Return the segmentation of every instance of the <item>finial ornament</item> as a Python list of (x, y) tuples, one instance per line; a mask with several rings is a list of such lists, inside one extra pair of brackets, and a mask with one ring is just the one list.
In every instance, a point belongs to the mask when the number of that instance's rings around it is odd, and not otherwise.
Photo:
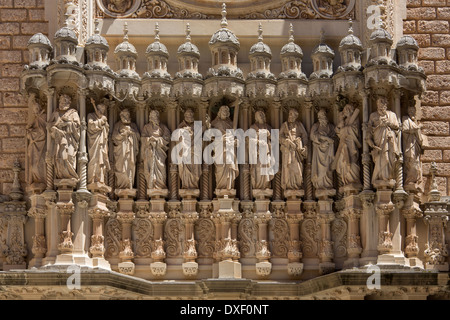
[(325, 42), (325, 33), (324, 29), (321, 29), (320, 34), (321, 34), (320, 37), (320, 44), (324, 44)]
[(124, 41), (128, 41), (129, 37), (128, 36), (128, 24), (126, 21), (124, 24)]
[(294, 41), (294, 31), (292, 23), (290, 24), (289, 35), (289, 42), (293, 43)]
[(160, 33), (159, 25), (157, 21), (155, 24), (155, 40), (158, 41), (160, 40), (159, 31)]
[(353, 26), (353, 21), (350, 17), (349, 20), (349, 27), (348, 32), (349, 34), (353, 34), (354, 33)]
[(259, 34), (258, 38), (259, 42), (262, 42), (263, 40), (263, 34), (262, 25), (263, 24), (259, 23), (258, 34)]
[(188, 22), (186, 25), (186, 39), (189, 43), (191, 40), (191, 34), (190, 25)]
[(224, 2), (222, 5), (222, 17), (221, 26), (222, 28), (226, 28), (228, 25), (227, 19), (226, 16), (227, 16), (226, 5)]
[(99, 25), (99, 19), (96, 18), (94, 22), (95, 28), (94, 33), (96, 34), (100, 34)]

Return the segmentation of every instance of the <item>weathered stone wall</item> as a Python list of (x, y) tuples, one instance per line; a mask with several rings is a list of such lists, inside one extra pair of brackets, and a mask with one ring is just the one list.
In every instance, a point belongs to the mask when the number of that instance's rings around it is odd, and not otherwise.
[[(419, 52), (420, 64), (424, 69), (428, 77), (427, 90), (422, 99), (421, 118), (424, 128), (423, 132), (428, 135), (429, 145), (426, 149), (423, 156), (424, 168), (424, 174), (429, 176), (430, 162), (436, 160), (438, 169), (437, 178), (439, 189), (443, 195), (450, 195), (450, 129), (449, 125), (450, 115), (450, 32), (449, 26), (450, 16), (450, 0), (407, 0), (407, 18), (404, 23), (404, 33), (413, 36), (418, 42), (421, 48)], [(425, 179), (425, 190), (428, 191), (430, 186), (429, 179)]]
[[(25, 99), (21, 96), (19, 90), (20, 76), (24, 65), (28, 63), (27, 42), (32, 35), (38, 32), (48, 34), (48, 24), (45, 20), (44, 13), (44, 0), (0, 0), (0, 193), (8, 194), (12, 184), (13, 176), (11, 169), (15, 159), (19, 159), (23, 169), (25, 167), (24, 158), (25, 146), (25, 130), (27, 119), (27, 108)], [(24, 181), (24, 172), (22, 172), (20, 180)]]

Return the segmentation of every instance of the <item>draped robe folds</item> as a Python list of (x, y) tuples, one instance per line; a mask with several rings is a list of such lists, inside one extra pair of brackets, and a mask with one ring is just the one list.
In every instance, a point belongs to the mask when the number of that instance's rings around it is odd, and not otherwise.
[(80, 136), (80, 119), (76, 110), (72, 109), (69, 109), (65, 111), (57, 111), (53, 113), (49, 122), (51, 125), (50, 134), (53, 140), (52, 151), (55, 161), (55, 173), (57, 179), (79, 179), (76, 169), (77, 159), (77, 154), (79, 146)]
[(46, 175), (45, 153), (46, 149), (46, 118), (45, 114), (41, 113), (35, 117), (32, 123), (28, 126), (27, 131), (27, 137), (29, 142), (28, 149), (30, 162), (30, 166), (28, 182), (31, 184), (34, 183), (45, 183)]
[[(266, 154), (262, 156), (265, 157), (266, 161), (271, 161), (271, 153), (270, 147), (271, 139), (270, 135), (272, 127), (266, 123), (262, 124), (256, 123), (250, 127), (255, 130), (257, 134), (255, 144), (257, 147), (256, 158), (257, 164), (251, 164), (251, 169), (252, 189), (270, 189), (270, 183), (274, 176), (267, 174), (262, 174), (263, 170), (267, 171), (271, 166), (271, 162), (267, 164), (260, 164), (260, 154), (263, 150), (261, 143), (265, 142), (259, 141), (259, 145), (256, 144), (260, 138), (261, 131), (266, 131), (266, 144), (267, 142), (266, 150)], [(251, 152), (254, 150), (250, 150), (250, 154)]]
[(420, 160), (420, 156), (422, 152), (423, 137), (419, 126), (416, 122), (409, 117), (403, 117), (402, 126), (402, 137), (404, 153), (404, 163), (405, 167), (404, 174), (404, 184), (420, 184), (422, 181), (422, 165)]
[[(291, 124), (288, 122), (283, 123), (280, 131), (281, 151), (283, 156), (282, 159), (282, 179), (281, 183), (284, 190), (298, 190), (303, 189), (303, 161), (306, 157), (305, 153), (301, 152), (300, 148), (307, 148), (308, 142), (309, 142), (307, 133), (303, 125), (299, 120)], [(295, 144), (294, 148), (291, 143)]]
[(337, 134), (340, 140), (333, 165), (333, 167), (341, 178), (344, 185), (353, 184), (360, 184), (360, 167), (358, 163), (359, 159), (359, 149), (361, 145), (359, 141), (359, 118), (352, 119), (353, 115), (345, 118), (342, 125), (338, 125), (336, 129)]
[(133, 123), (125, 124), (120, 121), (115, 125), (112, 136), (114, 148), (114, 168), (116, 180), (115, 185), (116, 189), (132, 189), (134, 184), (136, 168), (136, 160), (139, 149), (139, 145), (140, 135), (137, 126)]
[(148, 189), (167, 189), (166, 179), (167, 181), (166, 164), (168, 145), (170, 142), (170, 131), (164, 124), (157, 125), (151, 123), (151, 122), (144, 127), (141, 140), (142, 142), (142, 158), (144, 166), (144, 173)]
[[(190, 137), (190, 141), (182, 139), (182, 148), (183, 152), (188, 153), (190, 158), (190, 164), (183, 161), (179, 164), (179, 171), (180, 177), (182, 184), (182, 189), (199, 189), (199, 180), (201, 173), (201, 164), (195, 164), (195, 158), (201, 161), (202, 157), (201, 150), (200, 148), (200, 154), (195, 154), (194, 142), (196, 141), (195, 133), (194, 128), (194, 123), (190, 124), (183, 120), (178, 127), (180, 129), (184, 129), (188, 131)], [(197, 141), (202, 141), (202, 137), (197, 137)]]
[(99, 118), (96, 113), (90, 113), (87, 118), (88, 125), (87, 129), (88, 135), (88, 151), (89, 155), (88, 174), (88, 182), (89, 184), (97, 182), (105, 184), (105, 175), (110, 169), (110, 165), (108, 155), (108, 142), (109, 126), (107, 119), (104, 115)]
[[(372, 180), (374, 184), (377, 180), (384, 181), (395, 180), (395, 166), (399, 155), (399, 151), (397, 133), (399, 126), (396, 114), (391, 111), (386, 111), (386, 115), (380, 116), (377, 111), (370, 115), (368, 126), (369, 138), (375, 146), (378, 146), (381, 150), (374, 149), (371, 151), (374, 165)], [(382, 119), (385, 119), (387, 125), (383, 125)]]
[[(228, 119), (224, 120), (217, 117), (211, 124), (212, 128), (220, 130), (222, 134), (222, 139), (214, 140), (214, 151), (223, 149), (223, 153), (215, 152), (214, 156), (216, 184), (216, 189), (234, 189), (235, 180), (239, 174), (239, 170), (237, 162), (235, 143), (235, 138), (232, 132), (233, 128), (233, 124), (231, 120)], [(233, 146), (235, 152), (226, 152), (228, 146), (226, 145)], [(227, 130), (232, 130), (228, 134)], [(222, 144), (222, 147), (219, 145)]]
[(311, 180), (313, 186), (317, 189), (333, 189), (333, 172), (331, 169), (331, 165), (334, 159), (334, 141), (330, 142), (327, 138), (335, 139), (335, 132), (333, 124), (328, 123), (324, 126), (318, 122), (314, 124), (311, 130), (310, 138), (312, 142), (312, 157)]

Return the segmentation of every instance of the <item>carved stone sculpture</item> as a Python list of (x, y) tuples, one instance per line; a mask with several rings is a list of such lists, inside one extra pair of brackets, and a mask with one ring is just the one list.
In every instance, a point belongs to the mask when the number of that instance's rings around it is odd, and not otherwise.
[(356, 184), (360, 185), (359, 147), (361, 149), (360, 136), (360, 132), (359, 109), (355, 109), (353, 105), (347, 104), (339, 115), (338, 125), (335, 130), (339, 138), (339, 145), (335, 155), (335, 159), (332, 165), (332, 169), (336, 171), (340, 177), (344, 185)]
[(64, 94), (60, 96), (59, 105), (59, 110), (53, 113), (47, 125), (49, 127), (52, 140), (52, 152), (50, 153), (54, 158), (56, 179), (71, 179), (77, 182), (79, 178), (76, 170), (77, 166), (77, 153), (79, 148), (80, 136), (80, 118), (76, 110), (70, 108), (71, 102), (70, 96)]
[[(229, 145), (234, 146), (234, 135), (230, 132), (226, 132), (233, 129), (233, 124), (230, 118), (230, 111), (228, 106), (221, 106), (215, 120), (213, 120), (211, 124), (212, 128), (218, 129), (222, 134), (222, 139), (214, 140), (215, 150), (223, 149), (222, 153), (218, 152), (214, 154), (216, 182), (216, 189), (234, 189), (235, 180), (239, 174), (239, 170), (236, 159), (236, 153), (226, 152), (226, 146)], [(217, 144), (222, 144), (222, 147), (221, 147)]]
[(134, 1), (131, 0), (104, 0), (104, 4), (105, 2), (107, 5), (108, 10), (112, 11), (110, 12), (120, 13), (124, 13), (128, 10), (129, 10)]
[(386, 97), (379, 97), (377, 100), (377, 111), (372, 113), (370, 116), (368, 124), (368, 138), (367, 142), (372, 149), (372, 158), (375, 165), (373, 170), (372, 183), (376, 186), (378, 185), (377, 181), (388, 181), (392, 186), (395, 182), (395, 169), (395, 164), (399, 154), (399, 150), (397, 134), (399, 127), (398, 119), (394, 112), (387, 110), (387, 101)]
[[(271, 181), (274, 177), (273, 175), (265, 174), (263, 172), (270, 168), (270, 163), (264, 164), (260, 164), (260, 153), (262, 152), (266, 153), (262, 157), (268, 161), (272, 158), (270, 156), (271, 152), (270, 147), (271, 139), (271, 135), (270, 137), (272, 127), (266, 123), (266, 117), (264, 111), (257, 111), (255, 114), (255, 122), (250, 128), (256, 131), (255, 143), (257, 147), (257, 153), (255, 154), (257, 163), (251, 166), (251, 173), (252, 185), (253, 189), (270, 189), (271, 185), (270, 186)], [(250, 158), (253, 155), (249, 154)], [(260, 135), (264, 135), (263, 137)]]
[(413, 191), (416, 187), (422, 183), (422, 166), (420, 156), (423, 153), (422, 148), (424, 139), (421, 132), (421, 128), (416, 119), (416, 109), (413, 105), (408, 108), (408, 116), (403, 117), (402, 122), (402, 134), (403, 141), (405, 174), (404, 179), (404, 185), (412, 187)]
[(105, 177), (110, 168), (108, 153), (108, 144), (109, 124), (106, 115), (107, 107), (103, 102), (96, 107), (95, 102), (92, 98), (91, 101), (94, 106), (96, 112), (90, 113), (87, 118), (88, 125), (87, 129), (88, 137), (88, 151), (89, 155), (88, 174), (88, 184), (97, 183), (105, 185)]
[(32, 94), (29, 99), (29, 107), (32, 112), (32, 120), (28, 124), (26, 128), (27, 132), (29, 164), (28, 177), (28, 183), (32, 184), (44, 184), (45, 186), (46, 173), (45, 154), (46, 150), (46, 115), (37, 102), (34, 94)]
[(123, 109), (120, 114), (120, 121), (115, 124), (112, 136), (114, 147), (114, 170), (116, 179), (115, 184), (115, 189), (133, 189), (136, 169), (136, 160), (139, 149), (140, 134), (136, 125), (131, 122), (131, 116), (128, 109)]
[(195, 160), (196, 158), (201, 160), (202, 154), (195, 154), (194, 143), (196, 140), (194, 129), (194, 113), (192, 109), (187, 109), (184, 114), (184, 119), (177, 128), (182, 129), (186, 131), (190, 137), (190, 141), (186, 141), (183, 139), (181, 143), (183, 144), (183, 151), (189, 153), (190, 164), (183, 161), (179, 164), (179, 172), (181, 183), (183, 189), (199, 189), (199, 180), (201, 173), (201, 164), (195, 164)]
[(149, 123), (144, 127), (141, 138), (142, 148), (141, 153), (144, 166), (144, 173), (148, 189), (167, 189), (167, 174), (166, 170), (167, 166), (166, 163), (168, 147), (170, 140), (170, 131), (165, 125), (160, 123), (160, 119), (159, 112), (155, 110), (152, 110), (149, 115)]
[(333, 176), (331, 168), (331, 165), (334, 159), (334, 148), (335, 130), (334, 125), (329, 122), (325, 110), (321, 109), (318, 113), (318, 122), (314, 124), (311, 130), (310, 138), (312, 142), (312, 164), (311, 181), (316, 190), (331, 189), (333, 188)]
[(307, 156), (308, 135), (302, 123), (298, 119), (299, 114), (297, 110), (290, 108), (288, 121), (283, 124), (280, 131), (280, 137), (282, 157), (282, 188), (285, 190), (297, 190), (303, 188), (303, 161)]

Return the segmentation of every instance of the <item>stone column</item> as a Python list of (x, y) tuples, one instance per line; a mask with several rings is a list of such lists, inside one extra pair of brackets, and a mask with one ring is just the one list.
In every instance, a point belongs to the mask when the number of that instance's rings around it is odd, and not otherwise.
[[(46, 168), (46, 193), (54, 194), (54, 160), (50, 154), (52, 146), (51, 141), (50, 128), (47, 128), (47, 142), (46, 163), (47, 167)], [(55, 104), (55, 88), (48, 88), (47, 93), (46, 91), (47, 97), (47, 123), (49, 122), (53, 113)]]
[[(347, 251), (348, 259), (344, 263), (344, 268), (350, 269), (354, 267), (359, 267), (359, 263), (360, 255), (362, 251), (360, 237), (359, 222), (361, 217), (362, 211), (356, 203), (354, 207), (349, 207), (343, 211), (343, 215), (347, 221)], [(359, 202), (358, 198), (354, 197), (354, 199), (346, 199), (347, 203), (353, 200), (357, 200), (354, 202)]]
[[(304, 171), (304, 182), (306, 194), (306, 201), (313, 201), (313, 186), (311, 181), (311, 177), (312, 163), (311, 165), (312, 157), (312, 144), (309, 138), (309, 143), (307, 147), (307, 159)], [(314, 121), (314, 111), (311, 100), (310, 101), (305, 102), (305, 128), (309, 136), (311, 130), (312, 124)]]
[(410, 195), (408, 202), (402, 210), (402, 214), (406, 221), (406, 228), (405, 249), (404, 249), (406, 257), (409, 259), (409, 265), (412, 267), (418, 267), (423, 268), (423, 263), (418, 257), (419, 250), (418, 241), (417, 231), (416, 226), (416, 219), (423, 217), (422, 212), (417, 204), (411, 201), (414, 195)]
[(372, 163), (371, 156), (369, 152), (369, 146), (367, 142), (368, 134), (368, 125), (370, 109), (370, 89), (365, 89), (360, 92), (362, 100), (362, 113), (363, 119), (362, 123), (363, 145), (362, 161), (363, 177), (363, 190), (359, 195), (362, 203), (363, 211), (361, 218), (361, 239), (363, 250), (361, 254), (360, 265), (375, 264), (377, 260), (378, 252), (377, 248), (378, 238), (378, 227), (374, 204), (375, 195), (371, 185), (371, 171)]
[(185, 237), (184, 250), (183, 254), (184, 262), (182, 265), (183, 273), (185, 276), (190, 278), (196, 276), (198, 272), (198, 263), (195, 261), (198, 255), (196, 249), (196, 243), (194, 235), (194, 225), (200, 216), (196, 210), (197, 199), (182, 199), (182, 209), (181, 218), (183, 222), (185, 231)]
[(122, 251), (118, 254), (121, 259), (121, 263), (118, 264), (119, 272), (125, 274), (130, 275), (134, 275), (135, 265), (132, 261), (134, 257), (133, 247), (131, 233), (132, 224), (135, 218), (135, 214), (132, 210), (133, 200), (131, 199), (119, 199), (119, 207), (120, 211), (117, 213), (117, 217), (120, 222), (122, 226), (122, 244), (121, 242)]
[[(138, 155), (137, 174), (138, 184), (137, 199), (136, 204), (138, 205), (144, 202), (147, 204), (146, 197), (146, 184), (144, 172), (143, 165), (140, 155)], [(140, 100), (144, 99), (140, 97), (140, 98), (137, 104), (137, 113), (136, 120), (139, 132), (142, 132), (145, 125), (146, 121), (145, 112), (145, 102)]]
[[(47, 250), (46, 244), (45, 229), (46, 208), (44, 207), (33, 206), (28, 212), (28, 216), (34, 219), (35, 228), (33, 237), (33, 241), (32, 252), (34, 255), (33, 259), (29, 262), (29, 268), (35, 267), (38, 268), (43, 265), (43, 259)], [(34, 195), (31, 197), (35, 197)]]
[[(77, 193), (85, 193), (90, 194), (87, 188), (87, 167), (88, 159), (86, 143), (87, 130), (86, 113), (86, 103), (87, 89), (81, 89), (78, 91), (79, 99), (80, 123), (81, 123), (80, 130), (80, 141), (78, 155), (78, 174), (80, 178), (79, 185)], [(81, 200), (89, 200), (84, 198)]]
[[(244, 145), (246, 149), (245, 156), (245, 164), (239, 164), (239, 168), (242, 173), (242, 177), (239, 177), (241, 189), (240, 187), (241, 200), (252, 200), (251, 189), (251, 185), (250, 166), (248, 163), (248, 146)], [(241, 113), (240, 122), (240, 129), (241, 127), (245, 133), (249, 129), (249, 112), (251, 112), (251, 108), (249, 107), (248, 103), (242, 103), (242, 107), (240, 109)], [(240, 141), (241, 145), (243, 142), (245, 145), (245, 141)]]
[[(179, 185), (178, 181), (179, 179), (178, 170), (178, 166), (172, 163), (171, 158), (172, 150), (176, 142), (171, 141), (169, 145), (168, 155), (169, 172), (168, 176), (169, 180), (168, 183), (169, 193), (169, 197), (170, 201), (178, 201), (179, 197), (178, 193)], [(176, 115), (178, 111), (177, 103), (173, 102), (169, 104), (168, 113), (169, 114), (174, 116), (169, 117), (168, 126), (170, 132), (174, 132), (177, 128), (178, 124)]]
[[(396, 164), (396, 182), (394, 196), (394, 201), (396, 202), (397, 206), (401, 207), (406, 199), (408, 194), (404, 191), (403, 184), (403, 154), (404, 153), (400, 152), (400, 156)], [(401, 119), (402, 121), (401, 112), (401, 97), (402, 93), (401, 89), (394, 89), (394, 112), (396, 113), (398, 122), (399, 123), (398, 144), (399, 150), (402, 150), (402, 132), (401, 130), (402, 126)]]
[(110, 265), (108, 261), (104, 259), (105, 248), (104, 243), (104, 219), (110, 215), (108, 210), (105, 205), (103, 208), (99, 206), (89, 210), (89, 215), (92, 220), (92, 228), (91, 245), (89, 250), (92, 255), (93, 267), (97, 267), (110, 270)]
[(164, 250), (163, 231), (164, 223), (167, 219), (167, 215), (164, 210), (158, 211), (152, 210), (150, 213), (149, 218), (154, 228), (154, 237), (153, 250), (151, 254), (153, 261), (150, 265), (151, 272), (155, 276), (164, 276), (167, 270), (167, 266), (164, 260), (166, 258), (166, 254)]
[[(258, 259), (258, 263), (256, 265), (256, 273), (259, 277), (264, 278), (269, 276), (271, 272), (272, 268), (272, 263), (268, 262), (271, 256), (271, 252), (269, 251), (268, 232), (268, 223), (272, 218), (269, 209), (270, 200), (266, 200), (265, 199), (266, 203), (256, 203), (256, 210), (255, 217), (256, 223), (258, 227), (258, 241), (256, 247), (256, 258)], [(258, 200), (260, 202), (263, 200)], [(266, 206), (263, 205), (266, 204)]]
[[(281, 158), (282, 156), (280, 151), (278, 172), (275, 174), (272, 185), (273, 193), (273, 201), (281, 201), (283, 200), (282, 196), (281, 179), (281, 171), (283, 170), (281, 167), (282, 160)], [(272, 119), (271, 124), (273, 129), (279, 130), (281, 121), (280, 116), (281, 109), (279, 101), (272, 104)]]
[[(289, 262), (288, 265), (288, 274), (293, 277), (297, 279), (300, 277), (303, 272), (303, 263), (301, 263), (302, 254), (301, 250), (300, 231), (300, 223), (303, 218), (303, 213), (291, 213), (286, 215), (286, 219), (288, 223), (289, 227), (290, 235), (288, 257)], [(275, 215), (281, 208), (274, 207)]]
[(333, 200), (318, 200), (319, 214), (319, 222), (321, 227), (321, 231), (322, 237), (320, 244), (319, 255), (320, 260), (319, 269), (320, 274), (325, 274), (330, 273), (335, 271), (335, 265), (333, 261), (334, 255), (333, 245), (333, 241), (331, 241), (331, 222), (335, 219), (335, 215), (332, 209)]

